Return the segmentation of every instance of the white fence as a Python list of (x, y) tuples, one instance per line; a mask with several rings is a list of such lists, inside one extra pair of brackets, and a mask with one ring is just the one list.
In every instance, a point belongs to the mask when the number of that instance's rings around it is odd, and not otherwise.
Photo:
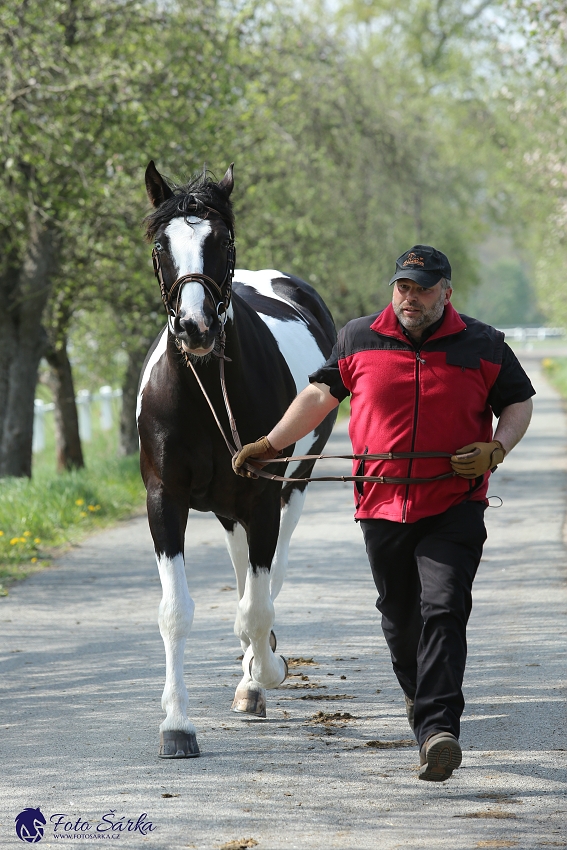
[(507, 338), (521, 341), (536, 340), (543, 340), (551, 338), (562, 338), (565, 334), (565, 328), (531, 327), (516, 327), (514, 328), (500, 328)]
[[(79, 422), (79, 434), (83, 442), (90, 442), (92, 438), (92, 431), (93, 415), (92, 406), (95, 402), (99, 403), (100, 428), (104, 431), (110, 430), (113, 425), (113, 412), (112, 399), (122, 397), (122, 389), (113, 390), (110, 386), (102, 386), (97, 394), (86, 390), (79, 391), (76, 400)], [(45, 403), (39, 399), (35, 399), (33, 438), (32, 449), (34, 453), (42, 451), (45, 447), (45, 415), (54, 411), (55, 407), (54, 403)]]

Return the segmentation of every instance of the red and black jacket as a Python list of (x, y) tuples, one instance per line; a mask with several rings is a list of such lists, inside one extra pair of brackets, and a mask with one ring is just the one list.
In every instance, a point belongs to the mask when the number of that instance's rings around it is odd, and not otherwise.
[[(530, 398), (535, 392), (526, 374), (505, 342), (503, 333), (477, 320), (459, 315), (449, 303), (440, 320), (417, 348), (401, 327), (391, 305), (378, 314), (350, 321), (340, 332), (333, 353), (325, 365), (310, 377), (310, 381), (328, 384), (332, 394), (340, 400), (351, 394), (350, 436), (355, 454), (393, 452), (452, 452), (474, 441), (489, 442), (492, 438), (492, 415), (499, 415), (504, 407)], [(412, 484), (376, 484), (366, 482), (355, 487), (356, 519), (381, 518), (399, 522), (414, 522), (424, 517), (438, 514), (467, 499), (482, 501), (486, 499), (488, 474), (474, 482), (457, 476), (433, 482)], [(447, 458), (354, 462), (355, 474), (410, 478), (432, 478), (452, 471)]]

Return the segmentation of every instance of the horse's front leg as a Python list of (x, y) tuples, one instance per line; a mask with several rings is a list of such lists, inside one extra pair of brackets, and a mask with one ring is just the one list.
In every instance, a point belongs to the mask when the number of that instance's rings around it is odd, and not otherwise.
[(287, 665), (284, 658), (273, 653), (272, 627), (275, 617), (274, 605), (270, 593), (270, 569), (276, 548), (279, 529), (279, 498), (266, 498), (263, 506), (255, 511), (248, 528), (249, 562), (243, 594), (239, 601), (237, 618), (241, 629), (250, 642), (243, 659), (243, 677), (236, 691), (233, 709), (265, 717), (265, 705), (264, 688), (277, 688), (287, 677)]
[(188, 694), (183, 677), (183, 664), (185, 644), (191, 629), (195, 607), (187, 586), (184, 561), (184, 535), (188, 513), (188, 505), (166, 493), (163, 483), (155, 481), (148, 488), (147, 504), (150, 528), (154, 542), (158, 569), (162, 587), (162, 598), (159, 606), (158, 617), (159, 628), (164, 643), (166, 660), (166, 677), (161, 706), (167, 714), (160, 727), (160, 743), (159, 756), (165, 758), (182, 758), (199, 756), (195, 727), (187, 718)]

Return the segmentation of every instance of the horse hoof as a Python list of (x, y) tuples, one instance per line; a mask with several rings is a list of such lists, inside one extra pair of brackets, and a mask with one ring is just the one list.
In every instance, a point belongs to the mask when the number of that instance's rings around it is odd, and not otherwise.
[(262, 718), (266, 718), (266, 698), (264, 689), (255, 682), (250, 682), (244, 687), (238, 687), (231, 707), (232, 712), (250, 715)]
[(200, 753), (195, 733), (189, 733), (182, 731), (165, 731), (160, 733), (160, 739), (159, 758), (191, 758), (198, 757)]
[(275, 652), (277, 647), (277, 639), (275, 634), (273, 630), (271, 630), (269, 639), (270, 647), (271, 648), (273, 652)]

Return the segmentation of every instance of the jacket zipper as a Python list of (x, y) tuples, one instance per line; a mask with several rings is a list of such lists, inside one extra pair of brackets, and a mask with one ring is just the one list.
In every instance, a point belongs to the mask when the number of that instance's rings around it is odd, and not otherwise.
[[(412, 437), (410, 452), (414, 452), (417, 429), (417, 424), (419, 401), (419, 390), (420, 364), (425, 364), (425, 360), (421, 358), (421, 349), (416, 352), (415, 385), (415, 398)], [(402, 523), (406, 523), (407, 506), (409, 495), (409, 484), (407, 484), (404, 499), (402, 511)], [(414, 459), (410, 459), (408, 469), (408, 478), (410, 478)]]

